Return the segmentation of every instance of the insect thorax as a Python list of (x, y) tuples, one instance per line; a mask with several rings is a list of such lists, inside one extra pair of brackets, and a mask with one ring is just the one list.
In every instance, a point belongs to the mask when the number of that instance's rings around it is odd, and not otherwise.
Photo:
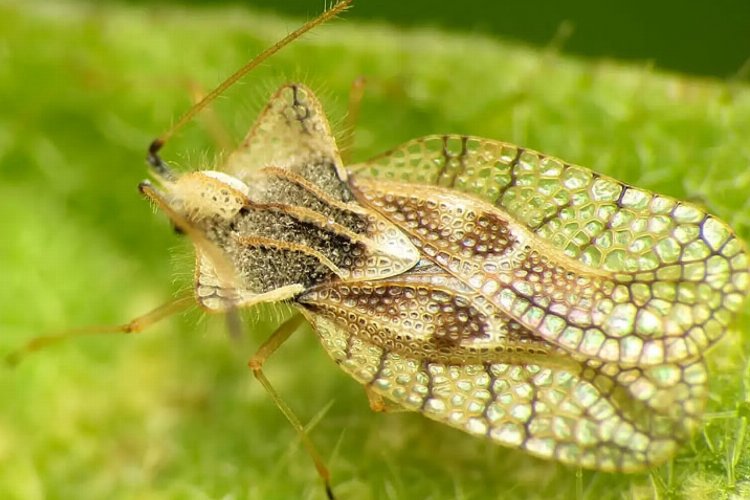
[[(340, 279), (366, 279), (381, 278), (402, 272), (412, 267), (418, 259), (418, 252), (397, 228), (382, 218), (365, 210), (355, 202), (347, 184), (331, 162), (322, 161), (291, 168), (266, 167), (252, 179), (244, 193), (241, 204), (236, 202), (237, 190), (225, 179), (219, 180), (218, 195), (207, 195), (208, 190), (203, 190), (201, 197), (215, 204), (210, 216), (191, 218), (198, 228), (226, 257), (236, 276), (233, 284), (222, 283), (218, 276), (216, 263), (198, 248), (196, 289), (198, 299), (204, 307), (215, 310), (290, 297), (317, 284)], [(280, 296), (278, 290), (289, 290), (287, 295)], [(245, 184), (238, 180), (236, 186)], [(191, 175), (207, 175), (199, 172)]]

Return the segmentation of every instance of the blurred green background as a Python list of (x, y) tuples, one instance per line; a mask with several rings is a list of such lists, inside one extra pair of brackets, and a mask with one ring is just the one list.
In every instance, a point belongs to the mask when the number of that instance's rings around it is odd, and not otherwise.
[[(136, 186), (147, 175), (143, 159), (147, 144), (191, 104), (191, 92), (212, 87), (243, 62), (323, 8), (318, 1), (281, 13), (235, 4), (0, 0), (0, 353), (8, 352), (36, 334), (73, 326), (123, 322), (192, 287), (191, 250), (137, 193)], [(661, 63), (659, 47), (690, 44), (666, 34), (646, 55), (590, 51), (607, 59), (572, 57), (549, 44), (566, 12), (542, 21), (543, 8), (515, 24), (537, 34), (541, 49), (488, 36), (490, 16), (477, 7), (433, 4), (421, 12), (405, 1), (396, 10), (427, 21), (362, 19), (375, 3), (362, 1), (348, 15), (291, 46), (221, 98), (213, 109), (231, 141), (238, 142), (271, 92), (284, 81), (301, 80), (317, 91), (340, 138), (347, 132), (344, 121), (350, 84), (361, 74), (369, 80), (356, 135), (354, 159), (363, 159), (420, 135), (445, 132), (466, 133), (506, 140), (552, 154), (651, 190), (696, 202), (730, 223), (745, 240), (750, 234), (750, 90), (742, 78), (726, 78), (746, 55), (741, 36), (717, 51), (735, 61), (712, 71)], [(222, 319), (191, 311), (128, 339), (103, 336), (81, 339), (36, 354), (14, 369), (0, 371), (0, 498), (323, 498), (323, 491), (293, 432), (247, 370), (246, 361), (287, 310), (270, 308), (247, 313), (247, 338), (228, 340)], [(750, 450), (746, 436), (749, 316), (747, 309), (710, 356), (712, 394), (704, 428), (670, 463), (649, 473), (628, 476), (577, 471), (478, 440), (412, 414), (372, 415), (362, 389), (332, 364), (308, 329), (299, 332), (269, 363), (269, 377), (304, 421), (317, 421), (311, 435), (331, 467), (339, 498), (574, 498), (717, 498), (750, 495)], [(212, 166), (218, 154), (211, 122), (204, 117), (183, 131), (163, 152), (183, 170)], [(457, 11), (474, 12), (472, 28), (443, 30), (427, 13), (451, 17)], [(626, 57), (653, 60), (674, 71), (666, 73), (644, 62), (622, 62)], [(707, 32), (719, 37), (724, 31), (703, 14)], [(722, 25), (735, 26), (738, 11), (727, 10)], [(599, 15), (627, 25), (629, 17), (613, 12)], [(563, 46), (572, 49), (583, 29), (579, 27)], [(719, 77), (700, 79), (689, 73), (713, 73)]]
[[(561, 33), (568, 33), (564, 42), (564, 52), (578, 55), (650, 62), (661, 68), (686, 73), (724, 78), (735, 75), (750, 58), (750, 3), (744, 0), (690, 1), (674, 1), (633, 0), (625, 2), (604, 2), (593, 0), (580, 0), (561, 2), (552, 0), (504, 1), (475, 0), (462, 2), (450, 1), (416, 0), (404, 1), (360, 1), (347, 15), (349, 19), (381, 21), (401, 27), (432, 26), (448, 31), (483, 33), (544, 48)], [(321, 9), (321, 2), (313, 0), (249, 0), (243, 1), (167, 0), (163, 3), (190, 5), (251, 5), (266, 10), (295, 16), (312, 17)], [(139, 0), (135, 3), (154, 4)]]

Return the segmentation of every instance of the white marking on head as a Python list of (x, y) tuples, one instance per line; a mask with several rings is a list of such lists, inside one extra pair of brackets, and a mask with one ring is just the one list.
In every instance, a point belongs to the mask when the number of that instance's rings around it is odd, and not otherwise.
[(205, 170), (197, 172), (211, 178), (215, 179), (226, 184), (232, 188), (240, 192), (246, 196), (249, 195), (250, 190), (248, 186), (243, 182), (237, 178), (230, 175), (224, 172), (211, 170)]

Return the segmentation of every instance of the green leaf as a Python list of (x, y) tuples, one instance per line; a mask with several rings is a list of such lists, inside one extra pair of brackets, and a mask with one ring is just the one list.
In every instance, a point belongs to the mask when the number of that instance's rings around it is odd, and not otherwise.
[[(0, 352), (5, 353), (37, 334), (88, 324), (121, 323), (168, 300), (177, 291), (191, 288), (192, 258), (187, 244), (139, 196), (135, 186), (147, 175), (144, 160), (147, 144), (189, 106), (194, 88), (210, 89), (246, 60), (303, 22), (232, 7), (153, 7), (66, 1), (17, 3), (0, 1), (0, 277)], [(354, 160), (364, 159), (414, 137), (432, 133), (466, 133), (513, 142), (580, 164), (646, 189), (696, 201), (732, 225), (742, 238), (750, 236), (750, 90), (744, 83), (694, 79), (612, 61), (584, 61), (471, 35), (449, 35), (432, 29), (406, 30), (343, 19), (320, 29), (281, 52), (221, 98), (213, 109), (232, 142), (239, 142), (269, 93), (286, 80), (301, 80), (319, 93), (341, 138), (350, 86), (359, 75), (369, 79), (356, 132)], [(286, 421), (247, 370), (246, 361), (288, 310), (278, 308), (247, 313), (247, 339), (228, 339), (221, 318), (205, 320), (199, 311), (163, 323), (138, 336), (83, 338), (33, 355), (14, 370), (0, 371), (0, 492), (4, 498), (273, 498), (324, 497), (313, 466)], [(372, 415), (363, 390), (332, 363), (307, 329), (296, 335), (268, 362), (268, 377), (304, 422), (321, 417), (310, 434), (332, 470), (334, 489), (340, 498), (569, 498), (580, 490), (586, 498), (676, 496), (712, 498), (747, 492), (750, 463), (746, 425), (735, 409), (746, 405), (745, 380), (750, 322), (747, 309), (709, 358), (712, 393), (705, 431), (684, 447), (670, 466), (634, 476), (584, 472), (578, 482), (575, 471), (456, 432), (415, 414)], [(219, 154), (212, 141), (213, 119), (205, 115), (165, 147), (164, 155), (184, 169), (211, 168)]]

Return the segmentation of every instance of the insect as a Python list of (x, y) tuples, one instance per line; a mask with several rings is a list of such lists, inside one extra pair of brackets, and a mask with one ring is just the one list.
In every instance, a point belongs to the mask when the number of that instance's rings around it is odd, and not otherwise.
[[(748, 265), (744, 247), (725, 224), (696, 207), (623, 184), (589, 170), (509, 144), (464, 136), (440, 136), (418, 139), (365, 163), (344, 166), (319, 102), (308, 88), (294, 83), (277, 91), (241, 146), (219, 170), (178, 174), (157, 156), (164, 139), (152, 146), (150, 158), (156, 183), (142, 183), (141, 189), (196, 246), (196, 300), (208, 311), (230, 313), (263, 302), (291, 302), (312, 325), (333, 359), (367, 389), (374, 407), (414, 410), (451, 426), (545, 458), (601, 470), (634, 471), (665, 461), (697, 426), (706, 396), (706, 374), (701, 353), (720, 338), (748, 290)], [(299, 318), (285, 324), (266, 342), (250, 364), (258, 378), (303, 437), (302, 427), (262, 373), (263, 362), (298, 326)], [(128, 326), (133, 330), (187, 306), (192, 300), (181, 299)], [(328, 481), (321, 459), (315, 458), (322, 476)], [(304, 444), (318, 457), (307, 437)]]

